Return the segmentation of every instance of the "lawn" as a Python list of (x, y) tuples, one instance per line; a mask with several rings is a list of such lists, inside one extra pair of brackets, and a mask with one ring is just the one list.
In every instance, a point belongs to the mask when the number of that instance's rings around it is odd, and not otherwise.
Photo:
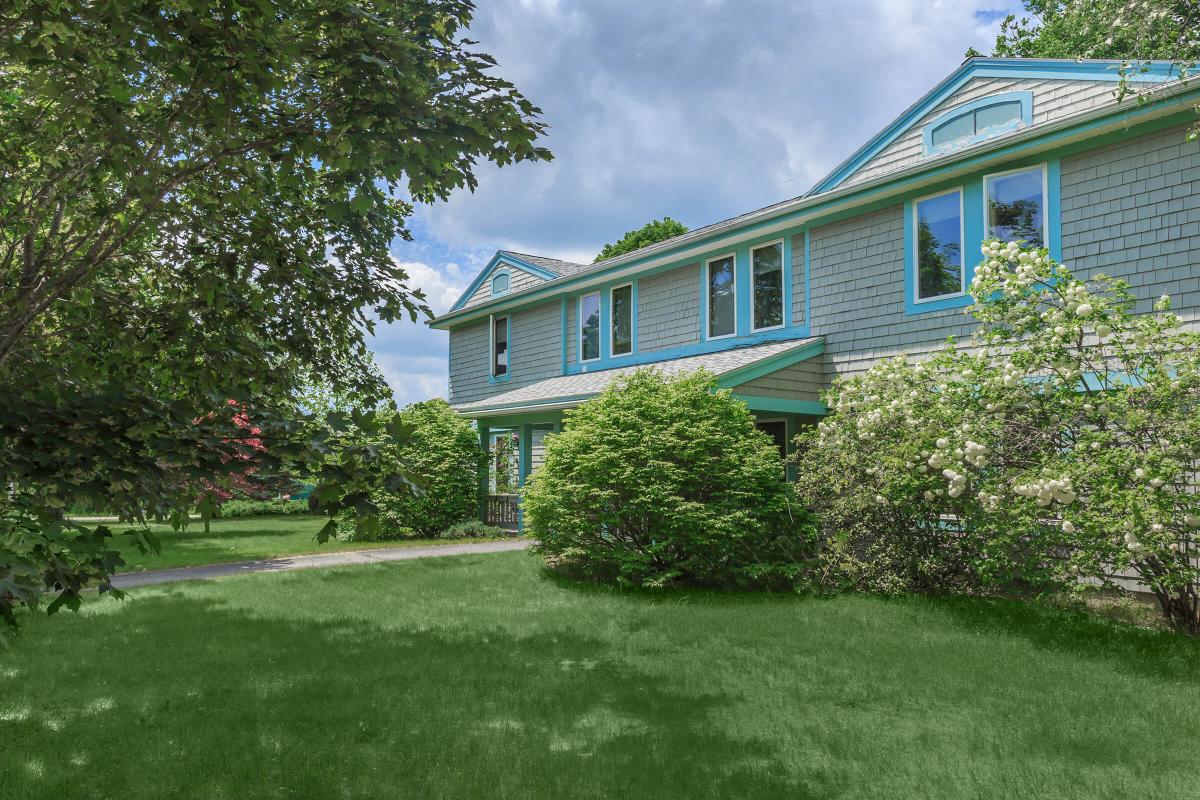
[[(301, 554), (399, 546), (420, 546), (449, 543), (441, 540), (420, 539), (385, 542), (345, 542), (330, 540), (321, 545), (314, 538), (327, 519), (319, 516), (280, 516), (221, 519), (212, 521), (209, 532), (205, 532), (204, 524), (194, 519), (184, 531), (173, 531), (169, 525), (152, 525), (151, 529), (160, 540), (160, 554), (140, 553), (129, 537), (119, 533), (114, 538), (114, 545), (127, 563), (120, 571), (138, 571), (241, 561)], [(108, 523), (114, 532), (122, 530), (116, 523)]]
[(303, 797), (490, 798), (1187, 798), (1200, 794), (1200, 767), (1194, 740), (1200, 712), (1200, 647), (1195, 641), (1014, 601), (947, 601), (846, 596), (828, 600), (688, 593), (654, 595), (575, 585), (546, 575), (528, 553), (505, 553), (254, 576), (136, 589), (124, 602), (103, 598), (87, 602), (82, 613), (32, 618), (9, 650), (0, 652), (0, 783), (5, 798)]

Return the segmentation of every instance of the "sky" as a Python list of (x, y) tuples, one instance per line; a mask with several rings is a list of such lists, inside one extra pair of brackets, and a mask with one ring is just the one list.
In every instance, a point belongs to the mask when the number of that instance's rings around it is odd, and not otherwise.
[[(1002, 19), (1018, 4), (1008, 0), (485, 0), (481, 0), (468, 36), (499, 61), (496, 73), (514, 83), (542, 111), (549, 130), (543, 141), (555, 160), (507, 167), (480, 166), (476, 192), (458, 192), (449, 201), (418, 208), (410, 222), (414, 241), (397, 241), (391, 250), (437, 313), (445, 313), (498, 248), (590, 263), (601, 247), (653, 219), (671, 216), (692, 229), (801, 194), (961, 64), (968, 46), (989, 53)], [(400, 405), (447, 394), (448, 333), (405, 322), (380, 327), (370, 345)]]

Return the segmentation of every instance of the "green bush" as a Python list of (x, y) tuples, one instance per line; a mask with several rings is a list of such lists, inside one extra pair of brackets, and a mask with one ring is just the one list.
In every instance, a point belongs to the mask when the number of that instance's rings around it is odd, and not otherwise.
[(516, 531), (489, 525), (477, 519), (473, 519), (451, 525), (440, 533), (440, 539), (487, 538), (497, 538), (514, 537), (518, 535)]
[(587, 576), (645, 586), (680, 584), (737, 587), (790, 586), (803, 579), (814, 536), (812, 524), (795, 506), (777, 449), (766, 435), (758, 431), (746, 406), (717, 388), (715, 377), (701, 371), (670, 379), (649, 368), (621, 380), (598, 397), (566, 413), (565, 432), (547, 438), (545, 461), (524, 487), (523, 508), (528, 532), (540, 540), (537, 549), (550, 562)]
[(265, 500), (231, 499), (220, 505), (219, 516), (225, 518), (233, 518), (272, 515), (303, 515), (312, 513), (306, 500)]

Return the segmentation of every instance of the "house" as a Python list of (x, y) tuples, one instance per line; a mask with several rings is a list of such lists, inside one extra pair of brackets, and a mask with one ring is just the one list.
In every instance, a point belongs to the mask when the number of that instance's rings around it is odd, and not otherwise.
[[(1200, 292), (1200, 143), (1186, 141), (1200, 97), (1200, 81), (1181, 80), (1170, 63), (1152, 63), (1134, 79), (1140, 97), (1116, 100), (1117, 62), (974, 58), (967, 61), (805, 194), (597, 264), (585, 265), (500, 250), (450, 310), (430, 324), (450, 332), (450, 401), (461, 414), (477, 421), (482, 441), (515, 453), (514, 474), (501, 481), (522, 483), (538, 463), (544, 435), (561, 427), (563, 411), (598, 393), (618, 376), (649, 363), (669, 372), (706, 367), (747, 404), (763, 427), (785, 447), (795, 429), (826, 412), (819, 395), (836, 376), (863, 370), (879, 358), (903, 352), (915, 355), (972, 332), (964, 310), (980, 244), (986, 235), (1037, 242), (1081, 275), (1102, 272), (1127, 279), (1145, 309), (1165, 291), (1183, 318), (1195, 323)], [(485, 510), (492, 519), (515, 520), (514, 500), (494, 496)]]

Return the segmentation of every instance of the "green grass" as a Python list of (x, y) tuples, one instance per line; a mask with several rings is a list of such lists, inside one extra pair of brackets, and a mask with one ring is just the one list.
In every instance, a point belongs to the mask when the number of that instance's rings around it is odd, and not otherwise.
[[(128, 536), (118, 533), (114, 538), (114, 545), (126, 562), (120, 571), (139, 571), (242, 561), (302, 554), (389, 547), (419, 546), (451, 543), (443, 540), (420, 539), (384, 542), (344, 542), (332, 540), (320, 545), (314, 537), (324, 524), (327, 518), (315, 516), (279, 516), (220, 519), (212, 521), (209, 532), (205, 532), (203, 523), (194, 519), (184, 531), (173, 531), (169, 525), (152, 525), (151, 529), (160, 541), (160, 554), (140, 553)], [(116, 523), (109, 523), (115, 532), (122, 530)]]
[(548, 575), (524, 552), (240, 577), (135, 590), (125, 601), (93, 599), (81, 613), (32, 618), (9, 650), (0, 652), (0, 784), (5, 798), (360, 798), (1189, 798), (1200, 793), (1195, 734), (1200, 712), (1200, 643), (1016, 601), (947, 601), (846, 596), (830, 600), (689, 593), (654, 595), (575, 585)]

